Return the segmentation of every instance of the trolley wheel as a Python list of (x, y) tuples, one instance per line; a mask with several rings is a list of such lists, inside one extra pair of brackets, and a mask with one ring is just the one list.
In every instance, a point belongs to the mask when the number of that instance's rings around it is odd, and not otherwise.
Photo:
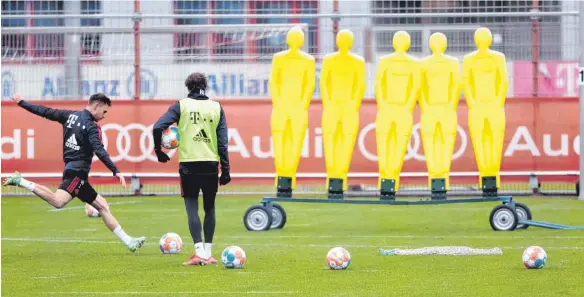
[(248, 208), (245, 213), (243, 219), (245, 227), (250, 231), (264, 231), (269, 230), (272, 223), (272, 214), (268, 212), (267, 208), (261, 205), (255, 205)]
[(283, 228), (286, 222), (287, 218), (286, 212), (285, 211), (281, 205), (277, 204), (273, 203), (275, 204), (272, 204), (272, 220), (271, 229), (279, 229)]
[[(530, 220), (532, 219), (532, 215), (529, 208), (524, 204), (520, 203), (515, 203), (516, 211), (519, 221), (524, 220)], [(518, 224), (516, 228), (519, 229), (526, 229), (530, 226), (529, 225), (523, 224)]]
[(512, 231), (516, 229), (519, 219), (516, 211), (509, 206), (502, 204), (504, 205), (499, 205), (494, 208), (491, 212), (490, 217), (490, 224), (493, 230), (498, 231)]

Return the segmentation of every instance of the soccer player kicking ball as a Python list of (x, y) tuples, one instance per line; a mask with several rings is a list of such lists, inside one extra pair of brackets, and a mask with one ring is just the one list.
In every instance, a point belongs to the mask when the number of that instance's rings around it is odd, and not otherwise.
[[(184, 199), (188, 218), (189, 229), (195, 246), (195, 254), (183, 265), (197, 265), (216, 264), (217, 260), (213, 258), (211, 249), (215, 226), (215, 200), (218, 189), (218, 184), (225, 185), (230, 182), (228, 151), (228, 141), (226, 120), (222, 107), (218, 102), (210, 100), (205, 93), (207, 86), (207, 79), (203, 73), (193, 73), (186, 79), (185, 84), (189, 92), (188, 97), (179, 101), (171, 106), (168, 110), (154, 125), (153, 134), (158, 161), (163, 163), (169, 161), (169, 157), (161, 150), (161, 139), (163, 131), (173, 123), (177, 123), (180, 135), (179, 156), (179, 169), (181, 188), (181, 195)], [(205, 213), (203, 226), (205, 240), (204, 244), (201, 235), (201, 224), (198, 212), (198, 197), (201, 189), (203, 193), (203, 205)], [(221, 165), (221, 177), (218, 179), (218, 171), (219, 161)]]
[(61, 184), (55, 193), (45, 186), (25, 180), (18, 171), (4, 181), (3, 186), (19, 186), (32, 192), (56, 208), (61, 209), (75, 197), (97, 209), (101, 215), (105, 225), (124, 243), (129, 250), (133, 252), (142, 246), (145, 241), (145, 237), (133, 238), (126, 234), (116, 219), (111, 213), (105, 199), (95, 191), (88, 181), (88, 176), (91, 166), (94, 153), (112, 171), (114, 176), (120, 179), (121, 186), (126, 187), (124, 178), (107, 153), (101, 140), (101, 129), (96, 123), (105, 118), (112, 101), (105, 94), (98, 93), (91, 96), (85, 110), (77, 111), (54, 109), (39, 105), (35, 105), (22, 100), (18, 94), (12, 98), (19, 106), (32, 113), (53, 121), (59, 122), (62, 126), (64, 139), (63, 154), (65, 165)]

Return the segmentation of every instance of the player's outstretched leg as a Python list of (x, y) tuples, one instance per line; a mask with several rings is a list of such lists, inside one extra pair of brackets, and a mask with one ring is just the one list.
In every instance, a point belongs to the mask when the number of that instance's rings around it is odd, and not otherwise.
[(54, 207), (58, 209), (63, 208), (67, 203), (71, 201), (73, 197), (65, 191), (61, 190), (57, 190), (56, 192), (52, 192), (48, 187), (29, 181), (22, 177), (20, 173), (17, 171), (8, 178), (3, 182), (3, 186), (15, 186), (24, 188), (30, 191)]
[(109, 206), (106, 201), (101, 195), (97, 195), (94, 201), (89, 204), (96, 208), (101, 215), (104, 223), (126, 246), (130, 251), (134, 252), (144, 244), (146, 237), (140, 237), (134, 238), (127, 235), (118, 222), (116, 218), (112, 215), (110, 211)]
[[(4, 186), (21, 186), (21, 184), (20, 184), (23, 179), (21, 175), (18, 171), (16, 171), (9, 177), (4, 180), (3, 185)], [(34, 189), (34, 188), (35, 187), (31, 188)]]

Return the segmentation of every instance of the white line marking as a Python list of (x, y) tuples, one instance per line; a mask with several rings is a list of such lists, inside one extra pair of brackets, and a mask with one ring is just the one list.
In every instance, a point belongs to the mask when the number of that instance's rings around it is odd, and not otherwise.
[[(330, 244), (279, 244), (275, 243), (269, 244), (247, 243), (236, 243), (240, 246), (275, 247), (302, 248), (328, 248), (339, 245), (348, 248), (366, 248), (377, 249), (381, 247), (381, 244), (356, 245)], [(3, 241), (19, 241), (40, 242), (63, 243), (87, 243), (110, 244), (122, 244), (118, 241), (98, 241), (92, 240), (66, 239), (46, 239), (24, 238), (2, 238)], [(584, 250), (584, 247), (574, 246), (546, 246), (545, 249), (572, 250)], [(418, 248), (422, 248), (425, 246), (402, 246), (397, 245), (390, 248), (413, 249)], [(524, 249), (528, 246), (508, 246), (499, 248), (512, 249)], [(145, 243), (145, 245), (150, 245), (154, 243)], [(221, 243), (224, 244), (229, 245), (232, 243)], [(486, 247), (477, 247), (481, 249)]]
[(77, 276), (75, 274), (65, 275), (60, 275), (56, 274), (58, 275), (48, 276), (40, 276), (30, 277), (33, 279), (53, 279), (64, 278)]
[[(244, 243), (236, 243), (242, 247), (250, 246), (269, 247), (276, 247), (299, 248), (330, 248), (334, 246), (342, 246), (348, 248), (376, 249), (381, 247), (381, 244), (375, 245), (359, 245), (327, 244), (266, 244)], [(561, 246), (559, 247), (545, 247), (545, 249), (573, 250), (584, 250), (584, 247), (570, 246)], [(391, 248), (410, 249), (418, 249), (426, 247), (424, 246), (391, 246)], [(526, 249), (528, 246), (508, 246), (504, 247), (499, 248), (512, 249)], [(475, 247), (478, 249), (489, 249), (493, 247)]]
[[(584, 236), (564, 236), (560, 235), (554, 236), (548, 236), (534, 235), (528, 236), (512, 235), (508, 236), (496, 235), (414, 235), (313, 235), (281, 235), (273, 236), (268, 234), (264, 237), (259, 235), (228, 236), (215, 236), (215, 238), (227, 241), (233, 239), (246, 239), (261, 240), (288, 239), (286, 238), (295, 239), (307, 238), (314, 239), (342, 239), (349, 238), (378, 239), (376, 238), (385, 239), (383, 238), (392, 239), (584, 239)], [(13, 241), (40, 241), (45, 240), (49, 242), (56, 240), (62, 240), (65, 242), (75, 242), (77, 239), (80, 242), (108, 239), (113, 237), (96, 236), (98, 237), (29, 237), (7, 238), (2, 238), (2, 240)], [(150, 239), (160, 240), (160, 237), (146, 237)]]
[[(466, 208), (460, 207), (447, 207), (443, 204), (437, 204), (431, 206), (438, 208), (443, 208), (438, 211), (488, 211), (488, 208), (470, 207)], [(541, 206), (531, 206), (529, 207), (531, 211), (537, 210), (554, 211), (575, 211), (582, 210), (582, 207), (546, 207), (546, 204)], [(411, 211), (413, 208), (394, 208), (390, 211)], [(322, 212), (322, 209), (303, 209), (302, 212)], [(368, 211), (377, 212), (387, 212), (387, 210), (383, 208), (378, 208), (376, 209), (371, 209)], [(434, 212), (438, 210), (432, 209), (431, 211)]]
[(167, 295), (169, 294), (173, 296), (178, 295), (201, 295), (224, 294), (233, 294), (234, 296), (247, 294), (248, 295), (273, 295), (296, 294), (300, 293), (296, 291), (198, 291), (176, 292), (150, 292), (130, 291), (118, 292), (42, 292), (43, 294), (58, 295), (80, 295), (78, 296), (87, 295)]
[(111, 244), (115, 243), (120, 244), (122, 243), (119, 241), (104, 241), (92, 240), (70, 239), (52, 239), (32, 238), (2, 238), (2, 241), (18, 241), (39, 242), (64, 243), (85, 243), (106, 244)]
[[(584, 239), (584, 236), (544, 236), (538, 235), (526, 236), (512, 235), (508, 236), (496, 235), (486, 235), (482, 236), (478, 235), (282, 235), (274, 236), (267, 234), (265, 238), (267, 241), (276, 238), (331, 238), (335, 239), (342, 238), (400, 238), (423, 239), (461, 239), (459, 238), (466, 239)], [(264, 239), (258, 235), (259, 236), (250, 236), (245, 235), (241, 236), (215, 236), (215, 238), (228, 239)]]
[[(66, 207), (59, 209), (54, 208), (47, 210), (50, 212), (57, 212), (69, 210), (84, 209), (85, 207), (85, 205), (81, 205), (83, 206), (74, 206)], [(108, 203), (111, 207), (111, 205), (115, 205), (134, 204), (141, 203), (141, 201), (123, 201), (121, 202), (114, 202)]]
[[(115, 212), (118, 213), (122, 213), (120, 212), (127, 213), (161, 213), (161, 209), (116, 209)], [(164, 209), (164, 212), (166, 216), (170, 213), (185, 213), (185, 209), (179, 210), (181, 209)]]

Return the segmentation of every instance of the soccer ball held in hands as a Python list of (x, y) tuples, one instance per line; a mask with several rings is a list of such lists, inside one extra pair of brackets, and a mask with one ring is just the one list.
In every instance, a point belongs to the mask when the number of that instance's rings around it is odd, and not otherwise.
[(163, 148), (170, 149), (176, 149), (179, 145), (180, 140), (180, 136), (178, 128), (174, 126), (173, 126), (163, 131), (161, 144)]

